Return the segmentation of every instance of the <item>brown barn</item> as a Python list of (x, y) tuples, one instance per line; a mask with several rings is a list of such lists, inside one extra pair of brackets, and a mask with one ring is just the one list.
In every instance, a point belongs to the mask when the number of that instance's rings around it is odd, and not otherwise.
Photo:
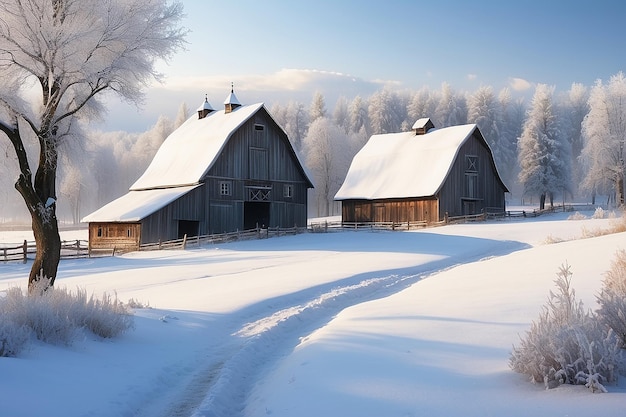
[(443, 221), (446, 215), (451, 216), (476, 214), (486, 211), (504, 211), (506, 187), (500, 177), (490, 148), (476, 125), (472, 124), (435, 129), (429, 118), (417, 120), (411, 132), (373, 135), (362, 149), (354, 157), (346, 178), (334, 199), (342, 202), (342, 222), (402, 222), (425, 221), (429, 223)]
[(206, 99), (196, 115), (190, 118), (167, 138), (144, 173), (130, 188), (128, 193), (84, 218), (83, 222), (89, 223), (89, 240), (91, 249), (119, 248), (135, 250), (142, 244), (193, 236), (252, 229), (256, 227), (283, 227), (306, 226), (307, 190), (313, 186), (283, 129), (273, 119), (263, 104), (241, 105), (232, 90), (221, 111), (214, 110)]

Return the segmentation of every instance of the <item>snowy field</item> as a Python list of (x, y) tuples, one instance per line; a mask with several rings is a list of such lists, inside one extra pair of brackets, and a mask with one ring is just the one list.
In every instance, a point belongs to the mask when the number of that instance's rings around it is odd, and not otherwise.
[[(508, 369), (509, 354), (546, 302), (560, 264), (570, 263), (576, 295), (592, 309), (604, 275), (618, 249), (626, 249), (626, 233), (578, 240), (587, 231), (610, 227), (612, 220), (567, 220), (567, 214), (550, 214), (539, 218), (458, 225), (407, 232), (353, 231), (301, 235), (217, 245), (181, 251), (142, 252), (111, 258), (68, 260), (61, 263), (57, 286), (80, 287), (96, 294), (115, 292), (123, 302), (132, 299), (149, 307), (135, 310), (135, 328), (117, 339), (103, 341), (84, 333), (70, 346), (53, 346), (35, 342), (19, 358), (0, 358), (0, 416), (95, 417), (233, 416), (311, 417), (508, 416), (625, 416), (626, 383), (608, 387), (609, 394), (593, 394), (582, 386), (564, 386), (548, 391)], [(0, 293), (11, 286), (25, 287), (29, 264), (0, 264)], [(21, 242), (26, 237), (18, 232), (0, 232), (0, 243)], [(87, 238), (85, 230), (65, 233), (65, 239)]]

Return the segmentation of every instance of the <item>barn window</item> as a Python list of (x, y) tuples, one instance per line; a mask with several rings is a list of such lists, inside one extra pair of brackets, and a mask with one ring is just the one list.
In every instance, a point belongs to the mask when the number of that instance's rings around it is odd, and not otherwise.
[(478, 156), (468, 155), (466, 155), (465, 158), (466, 163), (466, 167), (465, 171), (468, 172), (478, 172)]
[(103, 233), (102, 227), (98, 227), (97, 232), (97, 237), (102, 237)]
[(225, 196), (230, 196), (231, 194), (231, 183), (228, 181), (224, 181), (220, 182), (220, 195)]
[(255, 124), (254, 127), (255, 130), (258, 131), (263, 131), (265, 128), (265, 126), (261, 124)]
[(132, 229), (133, 228), (129, 227), (127, 229), (127, 237), (129, 237), (129, 238), (133, 236)]
[(283, 188), (283, 197), (288, 198), (292, 198), (293, 196), (293, 185), (287, 184), (285, 184)]
[(466, 183), (466, 198), (473, 199), (478, 198), (478, 176), (473, 173), (465, 173)]

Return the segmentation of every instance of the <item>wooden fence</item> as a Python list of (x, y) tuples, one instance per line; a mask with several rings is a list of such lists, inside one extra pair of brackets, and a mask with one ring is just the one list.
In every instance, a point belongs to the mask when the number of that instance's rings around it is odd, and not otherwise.
[[(310, 232), (327, 232), (335, 230), (360, 230), (364, 229), (375, 230), (410, 230), (422, 228), (477, 221), (483, 221), (489, 219), (519, 218), (536, 217), (546, 213), (589, 209), (589, 207), (579, 207), (568, 205), (557, 205), (541, 210), (537, 209), (529, 210), (510, 210), (506, 211), (488, 210), (481, 214), (461, 216), (446, 216), (442, 222), (428, 223), (424, 221), (402, 222), (351, 222), (329, 221), (310, 223), (308, 227), (278, 228), (258, 228), (244, 231), (191, 237), (141, 245), (140, 250), (144, 251), (170, 249), (184, 249), (189, 246), (198, 246), (211, 243), (221, 243), (242, 240), (259, 239)], [(62, 241), (61, 259), (84, 257), (91, 257), (99, 255), (114, 256), (117, 250), (95, 251), (90, 251), (86, 240)], [(25, 262), (36, 253), (35, 243), (24, 241), (22, 245), (11, 247), (0, 247), (0, 262), (19, 261)]]
[(302, 227), (284, 228), (276, 227), (274, 228), (259, 228), (243, 231), (239, 231), (227, 233), (188, 237), (186, 236), (181, 239), (172, 240), (154, 243), (142, 244), (139, 250), (144, 251), (168, 249), (184, 249), (189, 246), (199, 246), (204, 244), (229, 242), (241, 240), (260, 239), (289, 235), (293, 235), (306, 232), (307, 228)]
[[(36, 253), (36, 247), (35, 242), (29, 242), (24, 240), (23, 244), (15, 246), (0, 247), (0, 261), (4, 262), (15, 261), (21, 261), (25, 264), (29, 258), (33, 258)], [(61, 258), (64, 259), (76, 258), (89, 256), (88, 241), (84, 240), (61, 241)]]

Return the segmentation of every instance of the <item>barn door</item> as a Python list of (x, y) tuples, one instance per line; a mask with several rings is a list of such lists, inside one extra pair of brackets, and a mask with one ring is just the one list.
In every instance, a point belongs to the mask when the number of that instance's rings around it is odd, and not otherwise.
[(186, 235), (187, 237), (198, 236), (199, 225), (199, 221), (179, 220), (178, 223), (178, 238), (181, 239)]
[(266, 228), (270, 225), (270, 202), (258, 202), (244, 202), (244, 230), (251, 230), (257, 227)]

